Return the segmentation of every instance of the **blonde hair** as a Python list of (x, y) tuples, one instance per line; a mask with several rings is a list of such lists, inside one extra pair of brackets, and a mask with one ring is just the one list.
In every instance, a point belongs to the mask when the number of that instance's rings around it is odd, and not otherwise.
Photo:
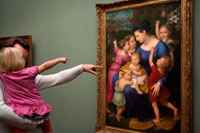
[(170, 56), (167, 55), (162, 57), (164, 59), (164, 63), (162, 65), (161, 70), (162, 68), (165, 72), (169, 72), (171, 67), (171, 63), (172, 64)]
[(123, 76), (128, 73), (130, 73), (132, 76), (132, 72), (130, 68), (128, 67), (124, 67), (122, 71), (121, 69), (122, 73), (122, 77)]
[(5, 48), (3, 48), (0, 52), (0, 71), (8, 74), (9, 73), (13, 71), (17, 71), (23, 69), (25, 64), (25, 62), (23, 58), (23, 53), (19, 50), (17, 48), (7, 47)]
[(131, 58), (134, 56), (138, 57), (140, 61), (141, 59), (141, 54), (138, 52), (134, 52), (131, 56)]

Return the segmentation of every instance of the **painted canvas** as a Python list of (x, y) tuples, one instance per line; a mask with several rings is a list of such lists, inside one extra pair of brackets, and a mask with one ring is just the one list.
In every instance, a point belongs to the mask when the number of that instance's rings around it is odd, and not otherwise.
[(192, 112), (191, 108), (192, 104), (192, 91), (191, 87), (192, 83), (191, 66), (192, 68), (192, 44), (191, 46), (192, 30), (189, 25), (192, 23), (191, 14), (192, 10), (190, 2), (175, 0), (155, 0), (139, 1), (141, 0), (131, 1), (131, 0), (115, 2), (110, 4), (96, 4), (98, 20), (98, 47), (97, 64), (102, 65), (104, 69), (99, 71), (98, 80), (98, 87), (97, 91), (98, 95), (97, 123), (96, 128), (96, 132), (155, 132), (188, 132), (192, 131), (192, 127), (191, 120)]

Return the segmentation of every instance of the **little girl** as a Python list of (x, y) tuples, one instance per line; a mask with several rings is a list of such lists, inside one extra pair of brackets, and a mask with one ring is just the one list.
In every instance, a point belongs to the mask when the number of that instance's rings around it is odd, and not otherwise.
[(136, 90), (138, 94), (142, 94), (143, 92), (139, 89), (138, 85), (143, 85), (145, 84), (145, 80), (146, 80), (148, 76), (147, 77), (147, 73), (143, 67), (139, 64), (141, 60), (141, 56), (140, 53), (136, 52), (134, 52), (131, 57), (131, 62), (130, 66), (129, 66), (132, 71), (132, 80), (134, 84), (130, 87), (137, 89)]
[(114, 75), (119, 72), (119, 71), (122, 65), (123, 66), (126, 62), (130, 61), (130, 58), (128, 54), (126, 54), (129, 50), (130, 49), (129, 42), (130, 38), (125, 37), (125, 39), (121, 40), (117, 46), (117, 41), (115, 40), (113, 41), (114, 47), (114, 51), (116, 55), (114, 59), (114, 61), (111, 65), (108, 72), (108, 76), (107, 89), (107, 113), (110, 113), (110, 110), (108, 108), (108, 103), (112, 103), (113, 97), (113, 87), (112, 80)]
[(124, 89), (126, 86), (127, 85), (131, 85), (134, 83), (131, 80), (131, 75), (132, 73), (130, 68), (129, 67), (125, 67), (122, 71), (121, 76), (123, 77), (116, 82), (115, 90), (113, 98), (113, 102), (117, 107), (117, 111), (116, 118), (119, 122), (121, 118), (124, 118), (121, 116), (122, 112), (126, 109), (125, 108), (126, 101), (124, 93)]
[[(149, 97), (149, 99), (152, 104), (153, 109), (156, 117), (157, 118), (153, 119), (153, 122), (160, 122), (160, 115), (158, 106), (158, 102), (160, 102), (162, 105), (167, 107), (173, 110), (174, 116), (175, 118), (178, 114), (178, 109), (171, 103), (166, 100), (170, 97), (170, 93), (166, 87), (165, 86), (159, 90), (156, 90), (152, 89), (152, 86), (158, 82), (158, 80), (162, 78), (167, 75), (171, 68), (171, 60), (170, 56), (165, 56), (157, 60), (156, 65), (153, 62), (153, 55), (155, 50), (153, 49), (155, 48), (151, 48), (151, 52), (149, 58), (149, 63), (151, 67), (152, 72), (150, 74), (148, 78)], [(156, 66), (157, 64), (157, 68)]]
[[(0, 77), (5, 85), (7, 97), (7, 103), (13, 110), (16, 113), (20, 116), (23, 117), (33, 120), (39, 120), (43, 119), (46, 121), (43, 123), (38, 125), (38, 127), (42, 128), (43, 132), (47, 133), (51, 133), (52, 129), (48, 116), (51, 109), (50, 105), (46, 104), (41, 95), (38, 91), (36, 87), (35, 80), (36, 75), (52, 67), (61, 62), (66, 64), (67, 58), (63, 57), (48, 61), (39, 66), (35, 66), (26, 68), (24, 68), (25, 64), (25, 59), (24, 61), (23, 55), (21, 51), (15, 48), (9, 47), (8, 47), (1, 50), (0, 53), (1, 60), (0, 61)], [(18, 132), (25, 133), (26, 131), (27, 130), (17, 128), (11, 126), (11, 132), (13, 133)]]

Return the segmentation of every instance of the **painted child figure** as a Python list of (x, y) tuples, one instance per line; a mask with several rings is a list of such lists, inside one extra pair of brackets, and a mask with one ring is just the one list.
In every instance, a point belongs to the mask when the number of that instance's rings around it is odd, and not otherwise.
[(124, 89), (127, 85), (131, 85), (134, 83), (131, 80), (131, 75), (132, 73), (129, 67), (125, 67), (122, 71), (121, 76), (122, 76), (116, 83), (115, 90), (113, 98), (113, 102), (117, 107), (117, 111), (116, 118), (119, 122), (121, 118), (123, 118), (123, 116), (121, 116), (121, 115), (125, 109), (126, 100), (125, 98)]
[(107, 90), (107, 98), (106, 98), (107, 100), (107, 113), (110, 113), (110, 111), (108, 107), (108, 104), (111, 103), (112, 103), (113, 97), (113, 87), (112, 80), (114, 75), (119, 72), (119, 71), (122, 65), (123, 66), (126, 62), (130, 61), (130, 57), (127, 53), (130, 48), (129, 45), (129, 41), (130, 39), (125, 37), (125, 39), (122, 39), (117, 45), (117, 41), (115, 40), (113, 41), (114, 47), (114, 51), (116, 55), (114, 59), (114, 61), (111, 65), (108, 71), (108, 75)]
[[(15, 113), (22, 117), (24, 117), (33, 120), (38, 120), (45, 119), (44, 123), (38, 125), (38, 127), (42, 129), (44, 133), (51, 133), (52, 129), (48, 116), (51, 109), (50, 105), (46, 104), (41, 95), (36, 87), (35, 80), (36, 75), (54, 66), (59, 63), (66, 63), (67, 59), (67, 58), (63, 57), (48, 61), (42, 64), (42, 65), (25, 68), (25, 60), (24, 60), (22, 52), (16, 48), (8, 47), (1, 49), (0, 54), (1, 59), (0, 62), (0, 77), (5, 85), (7, 98), (7, 104), (12, 108)], [(11, 133), (19, 132), (20, 133), (25, 133), (26, 131), (27, 130), (17, 128), (12, 126), (11, 127)]]
[(129, 40), (130, 48), (128, 52), (128, 55), (131, 57), (132, 54), (136, 51), (137, 47), (135, 39), (136, 38), (132, 35), (127, 36), (131, 39)]
[(133, 88), (135, 88), (138, 94), (142, 94), (143, 93), (139, 88), (138, 86), (140, 85), (144, 85), (145, 84), (145, 80), (146, 80), (148, 76), (147, 73), (143, 67), (139, 64), (141, 60), (141, 56), (140, 53), (136, 52), (134, 52), (131, 57), (131, 64), (129, 66), (132, 72), (132, 80), (134, 84), (130, 86)]
[(160, 39), (164, 42), (166, 43), (170, 50), (175, 51), (175, 45), (174, 47), (175, 43), (174, 41), (171, 37), (171, 31), (169, 26), (165, 24), (160, 26), (159, 28), (160, 22), (161, 21), (157, 20), (155, 26), (156, 37), (159, 39)]
[(157, 118), (153, 119), (153, 122), (160, 122), (160, 114), (158, 106), (158, 102), (160, 102), (163, 106), (167, 107), (173, 111), (174, 115), (174, 117), (177, 117), (178, 115), (178, 109), (171, 103), (166, 100), (170, 97), (170, 93), (168, 90), (165, 86), (157, 90), (158, 89), (152, 89), (152, 87), (155, 83), (159, 82), (157, 81), (167, 75), (169, 71), (170, 71), (172, 66), (171, 63), (171, 57), (169, 56), (164, 56), (161, 58), (157, 60), (156, 65), (153, 63), (153, 55), (155, 51), (154, 48), (151, 48), (151, 52), (149, 58), (149, 63), (151, 67), (152, 72), (150, 74), (148, 78), (149, 97), (149, 99), (152, 104), (153, 109), (156, 117)]
[(173, 39), (171, 37), (171, 31), (169, 26), (165, 24), (160, 26), (159, 28), (160, 22), (158, 19), (156, 22), (155, 29), (157, 38), (162, 40), (162, 41), (166, 43), (166, 44), (170, 50), (169, 55), (170, 53), (171, 59), (171, 64), (172, 62), (171, 66), (171, 70), (174, 66), (174, 57), (175, 47), (175, 43)]

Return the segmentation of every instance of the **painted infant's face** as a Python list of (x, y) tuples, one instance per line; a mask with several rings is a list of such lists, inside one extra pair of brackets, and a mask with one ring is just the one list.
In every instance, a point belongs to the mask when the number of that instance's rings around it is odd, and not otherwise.
[(135, 66), (139, 64), (140, 60), (138, 57), (133, 55), (131, 58), (131, 63)]

